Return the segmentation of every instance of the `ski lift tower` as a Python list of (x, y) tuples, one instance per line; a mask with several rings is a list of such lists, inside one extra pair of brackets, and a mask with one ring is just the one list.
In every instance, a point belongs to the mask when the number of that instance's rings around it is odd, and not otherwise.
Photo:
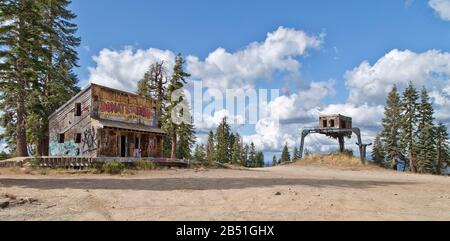
[(368, 145), (362, 144), (361, 136), (361, 132), (359, 128), (353, 128), (352, 123), (352, 118), (338, 114), (339, 115), (328, 115), (320, 116), (319, 121), (319, 128), (308, 128), (303, 130), (301, 138), (300, 152), (301, 158), (303, 157), (304, 145), (305, 138), (310, 134), (322, 134), (334, 139), (337, 139), (339, 143), (339, 148), (340, 152), (345, 152), (345, 138), (351, 138), (352, 134), (356, 134), (358, 140), (357, 144), (359, 148), (361, 160), (364, 164), (366, 155), (365, 150)]

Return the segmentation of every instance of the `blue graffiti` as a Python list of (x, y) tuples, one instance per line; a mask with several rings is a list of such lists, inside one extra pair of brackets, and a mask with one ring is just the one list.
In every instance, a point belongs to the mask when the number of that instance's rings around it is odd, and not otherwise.
[(49, 148), (50, 152), (50, 156), (72, 157), (79, 156), (80, 154), (80, 149), (78, 144), (77, 144), (73, 141), (67, 141), (69, 142), (61, 143), (56, 143), (54, 142), (50, 143)]

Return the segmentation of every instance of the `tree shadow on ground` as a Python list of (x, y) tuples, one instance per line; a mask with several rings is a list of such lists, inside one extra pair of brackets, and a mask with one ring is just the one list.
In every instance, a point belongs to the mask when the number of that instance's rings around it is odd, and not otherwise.
[(328, 179), (286, 178), (274, 178), (270, 179), (266, 178), (161, 178), (139, 179), (42, 179), (4, 179), (0, 178), (0, 187), (18, 187), (48, 190), (57, 189), (84, 189), (123, 190), (137, 190), (160, 191), (189, 190), (226, 190), (269, 187), (280, 186), (302, 186), (320, 188), (331, 187), (360, 189), (364, 189), (388, 186), (410, 185), (415, 184), (410, 182), (391, 182), (383, 181)]

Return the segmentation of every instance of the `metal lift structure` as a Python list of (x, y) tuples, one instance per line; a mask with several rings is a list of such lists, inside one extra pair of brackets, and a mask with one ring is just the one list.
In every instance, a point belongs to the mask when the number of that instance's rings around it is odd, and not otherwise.
[(301, 139), (300, 152), (300, 157), (303, 158), (305, 139), (308, 135), (313, 134), (322, 134), (334, 139), (337, 139), (339, 143), (339, 148), (340, 152), (345, 152), (345, 138), (350, 138), (354, 133), (357, 137), (358, 141), (357, 146), (358, 144), (361, 160), (365, 164), (367, 146), (372, 144), (362, 144), (361, 131), (359, 128), (352, 128), (352, 118), (341, 115), (328, 115), (326, 116), (321, 116), (319, 128), (307, 128), (302, 131)]

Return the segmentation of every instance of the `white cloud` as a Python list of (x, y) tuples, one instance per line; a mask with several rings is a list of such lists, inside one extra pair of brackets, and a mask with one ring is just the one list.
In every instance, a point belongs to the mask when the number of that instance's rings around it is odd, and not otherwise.
[(196, 129), (202, 132), (204, 132), (217, 128), (222, 121), (224, 117), (227, 117), (228, 121), (228, 123), (245, 123), (245, 117), (244, 117), (240, 115), (230, 115), (229, 111), (224, 109), (216, 111), (211, 115), (204, 115), (203, 117), (203, 121), (202, 121), (196, 125)]
[(202, 62), (198, 57), (190, 56), (187, 58), (188, 70), (194, 78), (203, 80), (206, 87), (226, 89), (231, 88), (245, 88), (253, 86), (255, 81), (261, 79), (271, 79), (273, 74), (277, 71), (286, 71), (292, 76), (298, 76), (301, 63), (294, 58), (304, 55), (307, 49), (312, 48), (318, 48), (322, 42), (322, 37), (310, 36), (302, 31), (280, 27), (275, 31), (267, 34), (265, 41), (260, 43), (256, 42), (252, 43), (242, 50), (232, 53), (227, 52), (224, 48), (219, 48), (214, 51)]
[(312, 117), (318, 116), (318, 112), (317, 108), (322, 105), (321, 104), (324, 98), (335, 95), (335, 80), (328, 80), (330, 81), (314, 82), (310, 83), (309, 87), (300, 90), (296, 93), (289, 96), (281, 96), (272, 101), (268, 104), (269, 112), (274, 116), (279, 116), (281, 121), (285, 123), (288, 122), (296, 122), (309, 119)]
[(173, 67), (175, 55), (174, 53), (168, 50), (161, 50), (152, 48), (145, 50), (135, 50), (131, 47), (126, 47), (125, 49), (118, 51), (107, 49), (101, 50), (98, 56), (94, 56), (93, 58), (96, 63), (96, 68), (89, 68), (90, 75), (89, 82), (103, 85), (127, 91), (136, 91), (137, 83), (144, 75), (150, 65), (158, 61), (165, 61), (167, 70), (170, 71)]
[(359, 66), (345, 74), (346, 84), (349, 90), (349, 102), (355, 104), (362, 104), (366, 103), (373, 104), (384, 104), (386, 96), (395, 83), (401, 89), (405, 87), (410, 81), (419, 88), (424, 85), (430, 92), (435, 91), (442, 92), (442, 90), (450, 86), (450, 53), (433, 50), (421, 53), (416, 53), (409, 50), (402, 51), (394, 49), (381, 58), (373, 65), (366, 61), (360, 64)]
[(347, 103), (343, 104), (332, 104), (327, 106), (321, 111), (321, 115), (334, 114), (340, 114), (354, 118), (353, 119), (353, 125), (357, 127), (370, 127), (381, 126), (381, 119), (383, 118), (384, 110), (384, 106), (380, 105), (375, 106), (373, 105), (364, 104), (360, 105), (356, 105), (351, 103)]
[[(267, 104), (268, 112), (271, 113), (270, 117), (259, 120), (255, 127), (255, 134), (245, 137), (244, 140), (247, 144), (253, 142), (257, 148), (265, 151), (274, 152), (282, 150), (283, 146), (286, 144), (292, 148), (299, 145), (301, 129), (304, 127), (311, 127), (317, 123), (319, 114), (319, 108), (322, 104), (323, 99), (334, 94), (334, 88), (335, 82), (332, 80), (321, 82), (312, 82), (307, 88), (300, 90), (296, 93), (289, 96), (281, 96), (271, 101)], [(275, 118), (280, 116), (280, 122)]]
[(441, 19), (448, 21), (450, 21), (450, 0), (429, 0), (429, 6), (438, 14)]

